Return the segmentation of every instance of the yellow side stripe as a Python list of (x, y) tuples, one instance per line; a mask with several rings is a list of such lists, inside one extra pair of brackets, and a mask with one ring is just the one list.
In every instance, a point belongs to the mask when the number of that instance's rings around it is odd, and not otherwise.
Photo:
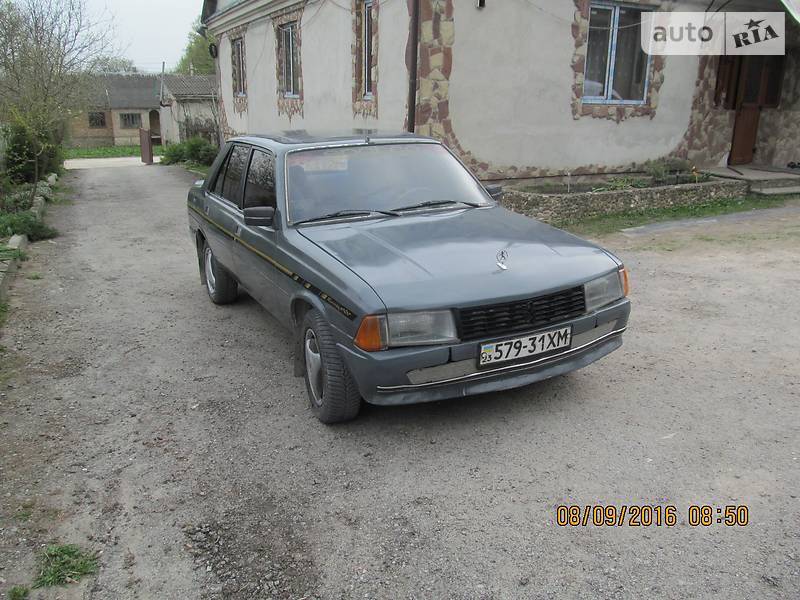
[(269, 263), (285, 275), (291, 278), (320, 297), (324, 301), (351, 320), (356, 318), (355, 313), (315, 286), (311, 283), (289, 269), (272, 258), (246, 242), (244, 240), (213, 220), (199, 209), (190, 203), (186, 203), (188, 207), (210, 224), (226, 234), (235, 241)]

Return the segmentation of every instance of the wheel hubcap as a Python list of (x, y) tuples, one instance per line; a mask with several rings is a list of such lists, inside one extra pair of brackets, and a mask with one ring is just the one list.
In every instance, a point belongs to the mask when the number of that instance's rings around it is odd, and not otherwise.
[(215, 291), (216, 283), (213, 261), (213, 254), (210, 248), (206, 248), (204, 258), (204, 267), (206, 283), (209, 293), (213, 295)]
[(322, 403), (324, 396), (324, 388), (322, 366), (322, 359), (317, 341), (316, 335), (312, 329), (307, 329), (305, 336), (304, 344), (305, 352), (305, 359), (307, 376), (310, 386), (312, 395), (312, 399), (318, 406)]

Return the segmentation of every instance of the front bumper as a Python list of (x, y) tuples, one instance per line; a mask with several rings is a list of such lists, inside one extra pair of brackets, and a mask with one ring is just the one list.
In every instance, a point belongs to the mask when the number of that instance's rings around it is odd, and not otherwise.
[(556, 354), (543, 357), (532, 357), (523, 363), (499, 364), (495, 368), (478, 370), (477, 365), (479, 341), (463, 343), (451, 346), (401, 348), (375, 353), (362, 352), (345, 339), (339, 340), (338, 347), (357, 383), (362, 396), (369, 403), (381, 405), (394, 405), (427, 402), (515, 388), (572, 371), (588, 365), (620, 347), (630, 311), (630, 303), (625, 298), (594, 313), (569, 321), (548, 326), (545, 331), (572, 324), (573, 331), (571, 347)]

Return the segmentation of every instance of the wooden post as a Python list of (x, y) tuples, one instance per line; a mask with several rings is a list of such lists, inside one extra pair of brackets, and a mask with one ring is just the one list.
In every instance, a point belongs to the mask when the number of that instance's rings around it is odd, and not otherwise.
[(148, 165), (153, 165), (153, 151), (151, 133), (149, 129), (139, 128), (141, 158), (142, 162)]

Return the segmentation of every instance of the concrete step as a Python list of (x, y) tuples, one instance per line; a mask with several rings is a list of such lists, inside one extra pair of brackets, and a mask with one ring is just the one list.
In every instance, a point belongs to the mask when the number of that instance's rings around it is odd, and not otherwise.
[(800, 185), (793, 185), (795, 186), (766, 187), (752, 188), (752, 193), (759, 195), (771, 196), (776, 195), (787, 195), (800, 194)]

